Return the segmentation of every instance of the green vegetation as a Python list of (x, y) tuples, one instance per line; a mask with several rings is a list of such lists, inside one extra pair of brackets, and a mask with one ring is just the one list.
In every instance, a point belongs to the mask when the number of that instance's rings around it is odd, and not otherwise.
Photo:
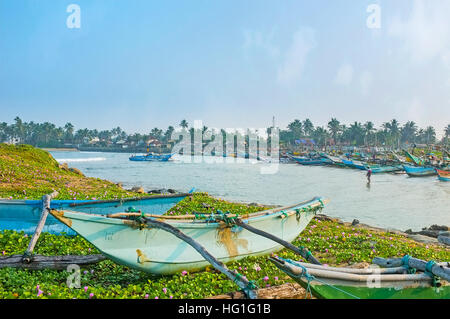
[[(308, 119), (301, 120), (296, 119), (289, 123), (286, 129), (281, 128), (280, 137), (280, 143), (285, 146), (296, 146), (296, 140), (303, 139), (313, 139), (316, 145), (320, 147), (326, 145), (377, 146), (382, 146), (398, 148), (402, 145), (425, 144), (430, 145), (438, 142), (448, 146), (450, 141), (450, 124), (443, 128), (438, 128), (443, 130), (444, 136), (441, 142), (437, 140), (435, 127), (430, 126), (420, 129), (414, 121), (408, 121), (402, 125), (396, 119), (383, 123), (378, 129), (371, 120), (364, 123), (358, 122), (343, 124), (334, 117), (325, 126), (316, 126)], [(0, 142), (7, 141), (16, 141), (40, 147), (61, 147), (88, 146), (100, 148), (121, 148), (124, 143), (130, 147), (144, 147), (150, 140), (155, 146), (163, 147), (165, 151), (169, 151), (170, 146), (174, 141), (170, 140), (175, 129), (174, 126), (170, 126), (165, 130), (155, 127), (147, 134), (134, 133), (129, 135), (119, 127), (108, 130), (99, 131), (95, 129), (75, 129), (71, 123), (66, 123), (65, 127), (57, 127), (53, 124), (48, 122), (42, 123), (24, 122), (17, 116), (12, 125), (5, 122), (0, 123)], [(178, 124), (181, 128), (189, 130), (191, 134), (195, 131), (185, 119)], [(209, 130), (205, 125), (202, 129), (198, 128), (203, 133)]]
[(47, 152), (33, 147), (29, 145), (16, 145), (0, 144), (0, 198), (21, 199), (40, 199), (43, 195), (52, 193), (55, 190), (59, 192), (59, 196), (55, 199), (112, 199), (143, 196), (137, 193), (126, 191), (114, 183), (96, 178), (84, 177), (80, 171), (69, 168), (65, 165), (61, 165)]
[[(127, 268), (107, 260), (81, 269), (81, 288), (68, 288), (66, 282), (70, 273), (65, 271), (47, 270), (35, 271), (5, 268), (0, 270), (0, 298), (151, 298), (203, 298), (239, 290), (237, 286), (223, 275), (211, 267), (199, 272), (191, 273), (182, 272), (171, 276), (155, 276)], [(340, 224), (334, 221), (314, 219), (294, 243), (295, 245), (308, 247), (323, 263), (341, 266), (363, 262), (370, 262), (374, 256), (387, 257), (400, 257), (407, 254), (426, 260), (446, 261), (450, 260), (450, 249), (417, 243), (403, 236), (390, 233), (371, 231), (360, 227)], [(249, 257), (227, 265), (229, 269), (236, 270), (250, 280), (254, 280), (258, 286), (277, 285), (292, 281), (264, 257)], [(52, 235), (43, 233), (36, 248), (36, 253), (47, 255), (76, 254), (84, 255), (98, 253), (95, 248), (78, 236), (73, 237)], [(0, 235), (0, 254), (7, 255), (24, 253), (30, 238), (23, 234), (11, 231), (2, 231)], [(276, 255), (297, 260), (302, 259), (287, 250), (282, 250)], [(233, 210), (231, 205), (228, 210)]]

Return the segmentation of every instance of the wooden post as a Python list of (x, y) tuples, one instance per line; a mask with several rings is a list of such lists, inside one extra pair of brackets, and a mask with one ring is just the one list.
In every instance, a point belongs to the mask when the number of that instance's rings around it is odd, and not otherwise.
[(300, 249), (292, 244), (286, 241), (271, 234), (253, 227), (245, 223), (241, 220), (240, 219), (236, 219), (236, 225), (237, 225), (249, 231), (254, 233), (272, 240), (276, 242), (293, 251), (301, 256), (311, 263), (319, 265), (321, 265), (321, 263), (305, 248)]
[(53, 256), (45, 256), (39, 255), (33, 256), (32, 262), (29, 263), (23, 262), (23, 255), (17, 255), (0, 257), (0, 268), (18, 268), (34, 270), (48, 269), (59, 270), (65, 270), (69, 264), (86, 265), (96, 263), (102, 261), (106, 259), (106, 257), (100, 254), (94, 255), (75, 255)]
[[(398, 267), (402, 266), (404, 262), (404, 258), (387, 258), (375, 257), (372, 262), (382, 267)], [(444, 279), (445, 280), (450, 282), (450, 269), (443, 264), (435, 263), (431, 268), (431, 273), (435, 275)], [(408, 266), (422, 271), (426, 271), (427, 262), (416, 258), (410, 257), (408, 260)]]
[(208, 252), (205, 248), (192, 238), (186, 235), (178, 229), (166, 223), (159, 221), (151, 219), (145, 219), (146, 224), (163, 230), (169, 232), (190, 245), (195, 249), (209, 262), (218, 270), (227, 276), (231, 280), (235, 282), (240, 288), (244, 290), (249, 299), (253, 299), (257, 298), (257, 294), (255, 290), (249, 288), (249, 281), (242, 277), (238, 277), (237, 274), (229, 270), (223, 263), (218, 260)]
[(42, 203), (43, 205), (40, 219), (38, 224), (26, 251), (23, 256), (22, 261), (26, 263), (30, 263), (33, 259), (33, 250), (39, 238), (46, 221), (46, 219), (48, 215), (48, 211), (50, 208), (50, 201), (57, 196), (58, 196), (58, 192), (55, 191), (49, 195), (44, 195), (42, 198)]

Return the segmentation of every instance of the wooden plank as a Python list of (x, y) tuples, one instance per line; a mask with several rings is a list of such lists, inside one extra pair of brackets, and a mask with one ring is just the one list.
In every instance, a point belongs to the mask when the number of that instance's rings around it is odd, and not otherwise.
[(50, 200), (58, 196), (58, 192), (55, 191), (49, 195), (44, 195), (42, 198), (42, 210), (39, 222), (33, 235), (31, 239), (27, 249), (23, 256), (23, 262), (29, 263), (32, 261), (33, 257), (33, 251), (36, 244), (39, 238), (46, 221), (50, 207)]
[[(258, 299), (305, 299), (306, 295), (306, 290), (297, 283), (286, 283), (281, 285), (258, 289), (257, 291)], [(205, 299), (244, 299), (246, 298), (245, 294), (239, 291), (226, 294), (209, 297)], [(317, 299), (314, 296), (313, 299)]]
[(66, 269), (69, 264), (86, 265), (96, 263), (102, 261), (106, 259), (106, 257), (100, 254), (97, 255), (77, 255), (55, 256), (49, 256), (35, 255), (32, 261), (28, 263), (22, 261), (22, 255), (17, 255), (2, 257), (0, 257), (0, 268), (10, 267), (13, 268), (21, 268), (33, 270), (50, 269), (58, 270), (62, 270)]

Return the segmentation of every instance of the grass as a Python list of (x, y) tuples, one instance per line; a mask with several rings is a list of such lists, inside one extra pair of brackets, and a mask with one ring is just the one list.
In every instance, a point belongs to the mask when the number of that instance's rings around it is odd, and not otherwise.
[(60, 193), (56, 199), (116, 199), (120, 198), (141, 196), (146, 195), (128, 191), (111, 182), (97, 178), (85, 177), (77, 169), (71, 169), (64, 165), (60, 165), (47, 151), (37, 149), (29, 145), (11, 145), (0, 143), (0, 198), (17, 199), (40, 199), (43, 195), (51, 193), (56, 190)]

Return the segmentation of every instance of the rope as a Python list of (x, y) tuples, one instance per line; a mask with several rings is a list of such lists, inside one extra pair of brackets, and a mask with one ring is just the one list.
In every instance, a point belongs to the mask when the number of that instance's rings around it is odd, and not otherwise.
[(302, 272), (299, 278), (304, 277), (307, 279), (307, 284), (305, 300), (307, 298), (308, 292), (310, 293), (312, 298), (311, 287), (311, 281), (317, 281), (338, 291), (343, 293), (356, 299), (360, 299), (359, 297), (328, 283), (309, 274), (306, 267), (292, 260), (288, 259), (284, 259), (279, 257), (281, 259), (298, 267), (302, 269)]

